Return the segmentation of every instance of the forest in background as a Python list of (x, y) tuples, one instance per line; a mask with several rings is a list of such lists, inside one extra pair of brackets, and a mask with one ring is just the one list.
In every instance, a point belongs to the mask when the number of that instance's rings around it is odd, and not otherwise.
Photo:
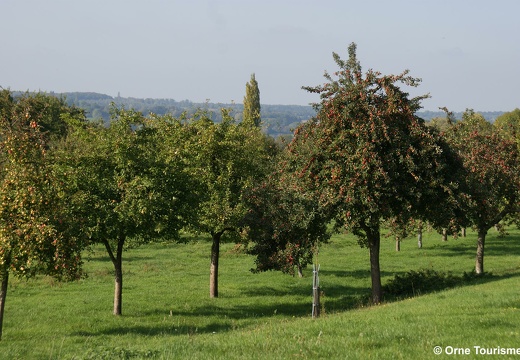
[[(190, 115), (200, 109), (208, 111), (216, 123), (221, 121), (220, 108), (227, 108), (231, 110), (230, 114), (238, 121), (241, 121), (243, 110), (243, 103), (232, 103), (228, 104), (207, 102), (203, 103), (198, 103), (187, 100), (178, 101), (171, 99), (138, 98), (115, 96), (92, 92), (73, 92), (59, 93), (49, 92), (50, 95), (64, 98), (68, 104), (76, 106), (85, 110), (88, 119), (103, 119), (106, 123), (110, 118), (110, 103), (115, 103), (118, 107), (122, 106), (127, 109), (133, 109), (146, 115), (152, 113), (159, 115), (170, 114), (174, 117), (178, 117), (185, 112)], [(268, 134), (274, 137), (290, 135), (300, 123), (313, 117), (316, 113), (312, 106), (290, 105), (276, 105), (262, 104), (261, 109), (262, 128)], [(427, 121), (437, 117), (446, 117), (445, 111), (420, 111), (419, 116)], [(494, 111), (492, 112), (479, 112), (487, 120), (492, 123), (496, 118), (504, 113), (503, 111)], [(453, 112), (455, 119), (462, 119), (462, 112)]]

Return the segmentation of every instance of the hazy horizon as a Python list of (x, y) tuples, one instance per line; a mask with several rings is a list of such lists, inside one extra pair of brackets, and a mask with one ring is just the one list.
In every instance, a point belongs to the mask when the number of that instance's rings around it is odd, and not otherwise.
[(198, 103), (242, 103), (246, 84), (254, 72), (259, 85), (262, 104), (305, 105), (319, 101), (319, 95), (306, 93), (301, 87), (323, 84), (323, 71), (334, 73), (338, 68), (331, 57), (334, 51), (344, 59), (348, 57), (347, 48), (352, 41), (358, 45), (358, 57), (364, 70), (372, 68), (386, 74), (397, 74), (408, 68), (411, 76), (423, 79), (418, 89), (409, 89), (411, 97), (428, 93), (432, 96), (422, 102), (424, 110), (435, 111), (444, 106), (457, 112), (470, 108), (480, 111), (510, 111), (520, 106), (520, 96), (516, 85), (520, 79), (520, 43), (516, 39), (520, 33), (520, 23), (516, 18), (520, 8), (520, 2), (509, 0), (488, 1), (478, 0), (435, 1), (411, 0), (353, 2), (336, 0), (276, 0), (196, 0), (188, 2), (159, 0), (120, 0), (77, 2), (58, 0), (0, 0), (0, 28), (5, 35), (0, 41), (3, 55), (0, 59), (0, 87), (21, 91), (92, 92), (124, 97), (187, 100)]

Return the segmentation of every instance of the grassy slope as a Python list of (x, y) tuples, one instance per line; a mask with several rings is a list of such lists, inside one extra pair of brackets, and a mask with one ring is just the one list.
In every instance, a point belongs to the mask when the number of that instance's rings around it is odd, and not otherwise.
[[(123, 317), (111, 316), (113, 288), (112, 265), (100, 248), (95, 250), (87, 267), (90, 277), (77, 283), (59, 284), (47, 278), (28, 281), (13, 279), (8, 292), (3, 339), (0, 343), (0, 359), (135, 358), (200, 359), (223, 358), (227, 359), (344, 358), (406, 358), (439, 358), (433, 354), (433, 346), (472, 347), (476, 345), (494, 347), (520, 347), (520, 257), (520, 232), (512, 230), (509, 237), (502, 239), (490, 232), (485, 261), (486, 271), (492, 272), (494, 276), (474, 284), (373, 307), (360, 307), (370, 287), (368, 253), (349, 236), (336, 236), (321, 252), (319, 259), (321, 265), (320, 278), (324, 296), (325, 315), (317, 320), (310, 319), (312, 282), (309, 269), (302, 280), (278, 273), (253, 274), (247, 271), (254, 265), (251, 257), (233, 252), (233, 245), (224, 245), (221, 261), (220, 299), (209, 299), (209, 243), (204, 241), (186, 244), (153, 244), (124, 253)], [(398, 273), (427, 268), (452, 272), (456, 275), (471, 271), (474, 265), (475, 235), (471, 232), (467, 238), (442, 242), (437, 234), (426, 234), (423, 250), (417, 249), (415, 239), (404, 240), (401, 253), (395, 253), (393, 241), (387, 239), (383, 242), (381, 260), (383, 284)]]

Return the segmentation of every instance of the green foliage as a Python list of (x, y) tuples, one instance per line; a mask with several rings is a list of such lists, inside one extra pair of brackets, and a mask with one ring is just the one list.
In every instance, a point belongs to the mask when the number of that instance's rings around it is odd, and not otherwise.
[(317, 119), (297, 130), (294, 141), (290, 146), (296, 158), (303, 146), (308, 150), (298, 160), (302, 178), (306, 180), (306, 189), (320, 192), (322, 204), (333, 208), (337, 224), (345, 226), (359, 236), (361, 243), (366, 243), (367, 229), (378, 230), (380, 220), (395, 217), (410, 218), (413, 212), (423, 210), (433, 190), (442, 193), (440, 176), (445, 166), (441, 154), (443, 149), (439, 139), (415, 114), (423, 97), (408, 99), (408, 94), (401, 91), (397, 83), (416, 87), (418, 80), (408, 76), (406, 71), (400, 75), (382, 76), (378, 73), (370, 70), (363, 76), (355, 54), (355, 45), (349, 47), (349, 60), (345, 62), (335, 55), (335, 59), (341, 70), (336, 73), (338, 80), (334, 80), (327, 74), (328, 83), (314, 88), (305, 88), (309, 91), (320, 93), (322, 98)]
[(24, 93), (17, 96), (13, 96), (13, 111), (26, 116), (37, 122), (41, 133), (46, 143), (55, 141), (67, 135), (68, 129), (68, 125), (64, 117), (74, 118), (79, 120), (84, 118), (84, 110), (72, 105), (68, 105), (63, 97), (60, 98), (43, 93)]
[(438, 131), (443, 132), (444, 132), (450, 128), (453, 124), (453, 122), (447, 117), (433, 117), (428, 123), (427, 121), (427, 125), (437, 129)]
[(260, 92), (258, 87), (258, 83), (255, 78), (255, 74), (252, 74), (250, 81), (246, 85), (246, 93), (243, 104), (244, 104), (243, 116), (242, 121), (250, 126), (254, 126), (259, 127), (261, 122), (261, 115)]
[(52, 171), (44, 135), (40, 126), (36, 108), (32, 108), (33, 104), (42, 105), (37, 99), (24, 98), (15, 101), (9, 91), (3, 90), (0, 95), (0, 202), (0, 274), (3, 279), (8, 271), (20, 276), (29, 277), (42, 273), (68, 278), (76, 278), (80, 275), (82, 241), (70, 234), (66, 234), (64, 230), (74, 220), (66, 217), (66, 205), (61, 197), (61, 185)]
[(519, 166), (518, 149), (514, 141), (506, 139), (479, 115), (470, 110), (463, 115), (463, 120), (455, 125), (447, 134), (450, 145), (456, 150), (463, 160), (464, 173), (460, 174), (461, 192), (459, 203), (463, 210), (462, 214), (468, 223), (484, 231), (497, 224), (509, 214), (517, 210), (519, 198), (518, 190), (520, 185), (518, 176)]
[[(201, 108), (207, 109), (212, 114), (212, 118), (217, 122), (221, 121), (220, 108), (225, 107), (231, 109), (230, 116), (239, 121), (243, 116), (243, 103), (232, 103), (227, 104), (207, 102), (203, 103), (195, 103), (188, 100), (177, 101), (172, 99), (154, 99), (148, 98), (144, 99), (118, 96), (114, 97), (103, 94), (87, 92), (79, 92), (57, 93), (52, 92), (47, 94), (64, 100), (70, 106), (74, 106), (84, 111), (89, 120), (109, 122), (111, 104), (115, 103), (118, 107), (133, 109), (144, 114), (154, 114), (160, 116), (168, 115), (172, 117), (179, 118), (186, 114), (191, 117)], [(312, 106), (292, 105), (283, 105), (261, 104), (261, 125), (264, 132), (275, 138), (280, 137), (291, 137), (293, 132), (299, 125), (315, 116), (315, 111)], [(440, 111), (429, 111), (421, 110), (416, 114), (427, 121), (445, 115)], [(504, 112), (480, 112), (491, 123)], [(457, 112), (453, 115), (458, 119), (462, 117), (462, 112)], [(20, 92), (14, 92), (15, 96), (20, 96)]]
[(517, 140), (519, 136), (520, 132), (520, 109), (517, 108), (511, 112), (507, 112), (497, 117), (494, 123), (494, 125), (503, 136)]
[(96, 242), (117, 240), (121, 234), (136, 241), (146, 241), (167, 234), (174, 237), (185, 224), (182, 220), (185, 216), (178, 210), (187, 208), (185, 199), (188, 195), (188, 177), (183, 173), (181, 159), (175, 159), (164, 152), (169, 151), (175, 154), (175, 149), (162, 149), (164, 136), (158, 137), (159, 127), (151, 120), (147, 120), (139, 113), (122, 109), (114, 109), (113, 120), (109, 127), (93, 124), (86, 127), (77, 127), (62, 150), (62, 161), (64, 166), (68, 166), (69, 179), (75, 186), (82, 203), (78, 211), (86, 216), (85, 225), (91, 239)]
[(191, 205), (197, 208), (197, 217), (189, 227), (197, 232), (212, 233), (229, 232), (231, 236), (236, 236), (239, 229), (248, 210), (245, 193), (261, 181), (266, 175), (272, 160), (272, 155), (275, 147), (258, 128), (237, 124), (224, 109), (223, 122), (215, 123), (209, 119), (207, 113), (202, 112), (189, 121), (185, 140), (186, 148), (189, 158), (188, 171), (198, 182), (198, 193), (199, 201)]
[(291, 154), (283, 150), (278, 157), (276, 167), (272, 174), (260, 185), (253, 189), (247, 200), (251, 203), (246, 222), (249, 228), (248, 235), (253, 244), (248, 253), (256, 255), (256, 267), (253, 271), (277, 270), (294, 275), (296, 268), (301, 277), (301, 270), (311, 263), (319, 248), (320, 244), (326, 243), (330, 236), (327, 217), (321, 208), (318, 199), (309, 194), (301, 192), (298, 183), (289, 171), (287, 158)]

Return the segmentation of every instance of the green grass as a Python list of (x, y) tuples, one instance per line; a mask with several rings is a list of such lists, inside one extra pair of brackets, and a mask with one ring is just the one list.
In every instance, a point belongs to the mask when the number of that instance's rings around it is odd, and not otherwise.
[[(124, 253), (123, 317), (112, 316), (113, 279), (112, 265), (102, 248), (96, 248), (86, 266), (89, 277), (79, 282), (62, 284), (45, 277), (28, 281), (12, 278), (7, 297), (3, 339), (0, 343), (0, 359), (289, 359), (293, 358), (364, 359), (417, 359), (440, 358), (433, 353), (434, 346), (468, 348), (474, 351), (473, 346), (499, 347), (520, 347), (520, 232), (511, 228), (509, 237), (499, 238), (491, 231), (486, 246), (485, 270), (493, 274), (449, 289), (368, 307), (365, 303), (370, 291), (368, 250), (360, 248), (353, 237), (342, 235), (334, 236), (330, 244), (322, 247), (319, 257), (324, 313), (320, 319), (311, 319), (312, 269), (307, 269), (303, 280), (274, 272), (258, 274), (250, 273), (254, 258), (234, 251), (231, 243), (223, 246), (220, 263), (219, 299), (209, 299), (209, 242), (200, 240), (184, 244), (150, 244)], [(395, 252), (393, 240), (383, 239), (381, 254), (382, 282), (387, 283), (397, 274), (404, 275), (411, 270), (431, 269), (460, 276), (474, 268), (476, 235), (470, 231), (467, 237), (442, 243), (438, 234), (425, 234), (423, 249), (417, 249), (416, 239), (405, 239), (400, 253)]]

